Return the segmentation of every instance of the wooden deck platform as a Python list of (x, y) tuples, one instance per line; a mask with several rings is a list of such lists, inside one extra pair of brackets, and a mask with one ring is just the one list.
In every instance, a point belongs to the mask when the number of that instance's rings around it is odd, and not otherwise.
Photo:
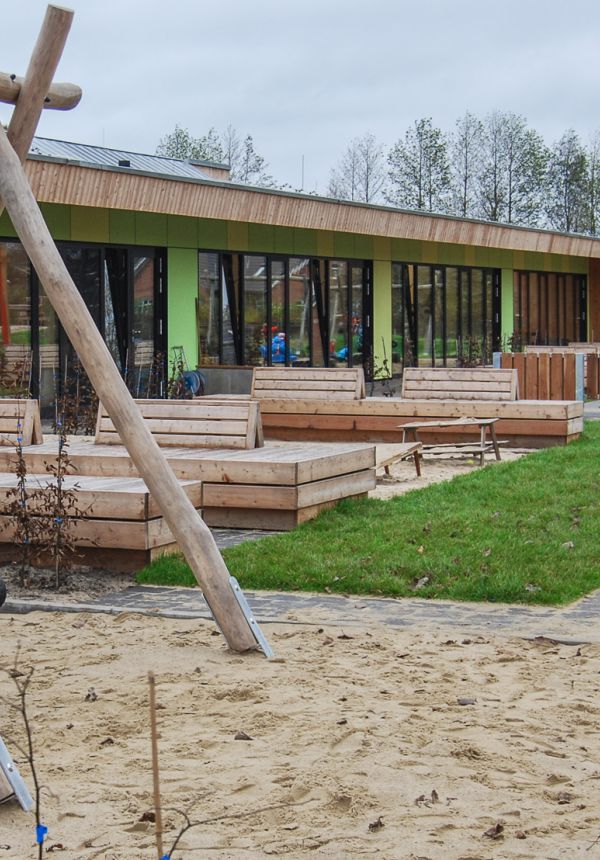
[[(261, 407), (264, 434), (267, 439), (290, 440), (360, 441), (390, 443), (402, 441), (402, 424), (417, 420), (437, 422), (461, 417), (498, 418), (495, 432), (513, 446), (538, 448), (566, 444), (576, 439), (583, 430), (583, 403), (575, 401), (492, 401), (479, 402), (468, 400), (405, 399), (393, 397), (369, 397), (361, 400), (262, 400)], [(425, 443), (451, 441), (449, 431), (423, 432), (422, 438)]]
[[(275, 445), (247, 450), (194, 449), (171, 447), (162, 450), (178, 479), (202, 482), (201, 508), (205, 521), (211, 526), (260, 528), (287, 531), (343, 498), (362, 496), (375, 487), (375, 449), (373, 445), (341, 443), (335, 444), (322, 443), (307, 445)], [(136, 478), (136, 470), (124, 446), (95, 444), (88, 441), (72, 441), (69, 447), (69, 458), (74, 469), (75, 482), (85, 477), (104, 478)], [(45, 465), (56, 457), (56, 441), (48, 441), (43, 444), (24, 448), (24, 455), (29, 472), (44, 474)], [(7, 447), (0, 450), (0, 472), (14, 471), (16, 453)]]
[[(118, 570), (134, 570), (148, 563), (158, 555), (177, 550), (177, 545), (145, 483), (139, 478), (114, 478), (69, 475), (64, 478), (65, 489), (71, 492), (80, 515), (69, 525), (78, 553), (89, 550), (85, 555), (96, 565), (103, 565)], [(0, 558), (10, 558), (15, 556), (14, 540), (15, 528), (6, 512), (11, 501), (10, 490), (16, 486), (16, 476), (12, 474), (0, 474), (0, 543)], [(200, 510), (202, 502), (202, 485), (200, 481), (181, 481), (182, 486), (195, 508)], [(45, 473), (27, 475), (27, 485), (31, 490), (44, 488), (52, 483), (52, 477)], [(42, 501), (34, 499), (29, 504), (34, 515), (42, 510)]]

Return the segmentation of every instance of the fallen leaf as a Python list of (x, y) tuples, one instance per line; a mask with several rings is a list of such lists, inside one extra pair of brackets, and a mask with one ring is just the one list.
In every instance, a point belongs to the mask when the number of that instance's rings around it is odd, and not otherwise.
[(517, 831), (516, 830), (515, 837), (518, 839), (523, 840), (527, 838), (525, 832), (521, 830)]
[(483, 836), (493, 839), (503, 838), (504, 825), (499, 822), (494, 825), (484, 832)]
[(573, 541), (568, 541), (561, 544), (561, 548), (569, 550), (574, 549), (575, 545)]
[(368, 826), (369, 832), (374, 832), (384, 827), (384, 823), (380, 815), (375, 821), (371, 822)]
[(243, 731), (239, 731), (235, 734), (234, 739), (237, 740), (241, 740), (248, 741), (253, 740), (253, 738)]
[(462, 706), (472, 705), (476, 704), (477, 700), (476, 698), (461, 697), (457, 699), (457, 703)]
[(149, 822), (154, 823), (156, 819), (155, 812), (152, 810), (146, 810), (141, 816), (138, 820), (141, 822)]
[(419, 554), (423, 554), (425, 551), (425, 547), (422, 545), (420, 545), (417, 550), (417, 551)]
[(432, 803), (438, 803), (439, 801), (439, 796), (436, 790), (434, 788), (431, 793), (431, 799)]
[(98, 696), (93, 687), (90, 687), (85, 697), (85, 701), (89, 701), (92, 702), (97, 700)]
[(483, 556), (486, 557), (487, 557), (491, 556), (492, 552), (491, 548), (486, 548), (483, 552)]

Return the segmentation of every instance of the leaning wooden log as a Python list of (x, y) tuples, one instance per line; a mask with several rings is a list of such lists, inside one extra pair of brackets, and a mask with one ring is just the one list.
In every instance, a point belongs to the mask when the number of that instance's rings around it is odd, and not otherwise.
[(46, 14), (23, 81), (21, 85), (18, 99), (8, 129), (8, 138), (22, 163), (27, 156), (57, 67), (69, 32), (74, 14), (72, 10), (50, 5), (47, 9)]
[(4, 130), (0, 125), (0, 194), (18, 236), (34, 267), (47, 295), (102, 402), (106, 407), (136, 467), (152, 494), (194, 573), (218, 625), (231, 648), (236, 651), (246, 651), (256, 647), (256, 639), (230, 584), (228, 571), (209, 529), (203, 522), (184, 492), (147, 427), (123, 380), (83, 300), (71, 278), (47, 228), (18, 158)]
[[(65, 83), (52, 83), (45, 96), (43, 105), (43, 109), (62, 110), (71, 110), (79, 104), (82, 96), (82, 89), (76, 85), (64, 82)], [(11, 104), (16, 104), (20, 96), (24, 81), (22, 77), (0, 72), (0, 102)]]

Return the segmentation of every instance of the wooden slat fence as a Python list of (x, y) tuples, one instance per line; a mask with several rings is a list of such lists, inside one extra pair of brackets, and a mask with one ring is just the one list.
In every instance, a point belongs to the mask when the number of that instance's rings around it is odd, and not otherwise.
[[(564, 347), (527, 347), (526, 353), (502, 353), (500, 357), (500, 368), (516, 368), (519, 379), (519, 390), (521, 399), (540, 400), (574, 400), (582, 398), (582, 389), (588, 399), (600, 399), (600, 355), (597, 351), (584, 352), (580, 349)], [(583, 354), (583, 379), (578, 380), (578, 358)]]

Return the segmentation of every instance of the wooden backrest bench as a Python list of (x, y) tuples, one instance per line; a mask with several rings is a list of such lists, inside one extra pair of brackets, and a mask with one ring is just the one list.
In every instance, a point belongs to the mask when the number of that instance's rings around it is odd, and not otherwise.
[(253, 374), (251, 397), (257, 400), (299, 399), (336, 400), (359, 400), (365, 397), (365, 383), (363, 368), (298, 368), (254, 367)]
[(518, 378), (516, 369), (500, 369), (482, 367), (478, 368), (406, 368), (403, 376), (402, 399), (432, 400), (513, 401), (518, 399)]
[[(137, 399), (136, 402), (157, 443), (162, 446), (176, 446), (194, 448), (222, 448), (251, 449), (263, 446), (263, 439), (259, 403), (251, 401), (232, 401), (211, 399), (179, 400)], [(122, 441), (104, 407), (100, 403), (96, 428), (95, 443), (122, 445)]]
[(24, 446), (43, 443), (43, 439), (38, 401), (25, 398), (8, 398), (0, 397), (0, 445), (16, 445), (19, 435)]

